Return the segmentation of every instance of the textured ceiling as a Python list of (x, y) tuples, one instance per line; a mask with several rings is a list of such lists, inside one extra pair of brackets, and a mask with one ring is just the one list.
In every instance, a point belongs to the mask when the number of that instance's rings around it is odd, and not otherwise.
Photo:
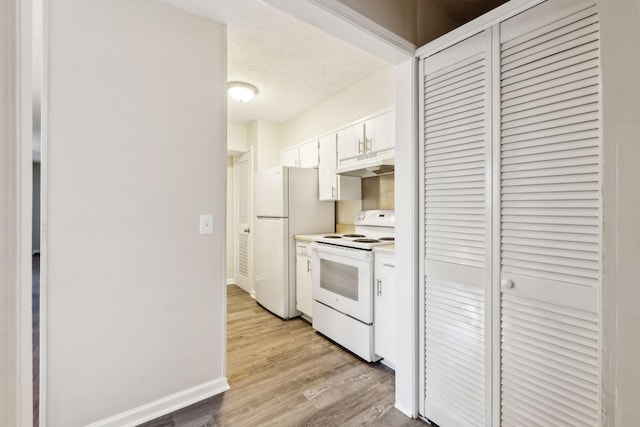
[(245, 81), (259, 88), (259, 92), (252, 102), (241, 104), (229, 98), (228, 104), (228, 121), (235, 123), (245, 123), (259, 118), (283, 123), (315, 105), (347, 88), (383, 67), (387, 64), (375, 57), (257, 0), (162, 0), (177, 7), (228, 25), (228, 81)]

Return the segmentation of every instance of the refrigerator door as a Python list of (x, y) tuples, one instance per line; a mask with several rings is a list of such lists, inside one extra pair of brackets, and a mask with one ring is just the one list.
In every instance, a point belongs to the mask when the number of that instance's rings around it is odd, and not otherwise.
[(295, 283), (289, 283), (289, 259), (288, 218), (273, 218), (257, 217), (254, 226), (254, 268), (256, 299), (259, 304), (273, 313), (283, 318), (287, 319), (298, 314), (294, 307), (290, 307), (290, 298), (295, 289), (291, 290), (291, 285), (295, 286)]
[(254, 178), (254, 212), (256, 216), (269, 217), (288, 217), (288, 173), (289, 171), (287, 167), (277, 167), (268, 169), (261, 170), (255, 173)]

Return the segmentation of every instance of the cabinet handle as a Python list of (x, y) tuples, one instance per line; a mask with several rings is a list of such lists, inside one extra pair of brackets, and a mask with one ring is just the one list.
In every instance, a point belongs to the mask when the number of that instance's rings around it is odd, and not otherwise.
[(309, 258), (307, 261), (307, 272), (311, 272), (311, 261)]
[(364, 145), (364, 141), (358, 139), (358, 154), (364, 153), (365, 150)]
[(336, 195), (336, 187), (332, 186), (332, 199), (336, 199), (337, 198)]
[(372, 150), (372, 139), (368, 138), (365, 138), (365, 152), (371, 152)]
[(395, 265), (387, 263), (383, 264), (384, 267), (388, 267), (395, 268)]
[(244, 228), (243, 232), (244, 231), (246, 233), (250, 233), (250, 228)]
[(376, 292), (377, 296), (381, 296), (382, 294), (382, 283), (381, 279), (378, 279), (376, 280), (377, 288)]

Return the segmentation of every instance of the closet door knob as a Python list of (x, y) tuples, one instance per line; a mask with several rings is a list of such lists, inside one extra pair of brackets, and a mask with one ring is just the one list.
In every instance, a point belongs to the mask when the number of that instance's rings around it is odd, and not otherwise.
[(514, 288), (515, 285), (513, 281), (506, 279), (502, 279), (501, 282), (501, 286), (502, 290), (510, 289)]

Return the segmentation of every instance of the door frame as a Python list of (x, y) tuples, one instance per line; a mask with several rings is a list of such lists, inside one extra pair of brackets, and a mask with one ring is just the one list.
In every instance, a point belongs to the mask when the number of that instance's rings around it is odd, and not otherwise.
[(3, 284), (0, 307), (5, 314), (5, 327), (1, 337), (6, 361), (0, 368), (0, 375), (3, 379), (0, 392), (4, 401), (0, 403), (1, 422), (22, 427), (31, 426), (33, 402), (32, 383), (32, 354), (31, 273), (32, 166), (32, 51), (32, 14), (31, 3), (11, 0), (0, 10), (2, 24), (1, 37), (6, 50), (2, 57), (3, 83), (10, 90), (1, 101), (2, 122), (6, 124), (2, 132), (2, 155), (5, 159), (7, 173), (1, 189), (2, 204), (5, 208), (1, 219), (3, 228), (9, 233), (2, 242), (1, 259)]

